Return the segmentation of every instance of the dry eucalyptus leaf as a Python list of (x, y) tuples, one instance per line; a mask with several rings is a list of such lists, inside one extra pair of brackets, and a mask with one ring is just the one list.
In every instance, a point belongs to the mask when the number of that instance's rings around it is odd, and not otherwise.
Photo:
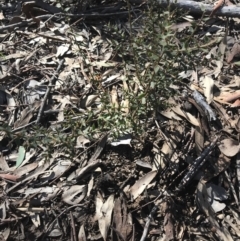
[(235, 140), (228, 138), (230, 139), (225, 139), (220, 142), (220, 144), (218, 144), (218, 146), (221, 152), (225, 155), (229, 157), (232, 157), (236, 155), (239, 151), (239, 142)]
[(11, 229), (9, 228), (4, 228), (6, 229), (2, 229), (0, 233), (1, 237), (3, 241), (7, 241), (10, 234)]
[(201, 181), (199, 181), (197, 188), (196, 201), (199, 207), (204, 212), (207, 217), (208, 220), (212, 226), (216, 229), (216, 233), (220, 239), (218, 240), (227, 241), (233, 241), (233, 240), (230, 234), (227, 229), (222, 229), (219, 225), (215, 217), (215, 215), (214, 211), (211, 206), (208, 200), (208, 196), (205, 183)]
[(223, 188), (212, 183), (208, 183), (206, 186), (207, 191), (208, 195), (208, 201), (210, 204), (215, 213), (222, 211), (226, 206), (226, 204), (221, 201), (227, 200), (228, 196), (226, 190)]
[(142, 193), (149, 183), (153, 180), (157, 173), (157, 171), (152, 171), (148, 173), (137, 181), (130, 189), (130, 192), (129, 190), (132, 200), (134, 200)]
[(85, 197), (87, 193), (87, 186), (85, 185), (74, 185), (69, 188), (70, 187), (64, 187), (63, 190), (64, 190), (62, 196), (63, 201), (68, 204), (73, 205), (80, 203)]
[(41, 222), (39, 214), (31, 212), (28, 212), (28, 213), (30, 216), (31, 220), (35, 226), (35, 227), (39, 227), (41, 224)]
[(205, 76), (205, 79), (204, 77), (202, 81), (204, 92), (204, 94), (206, 98), (208, 104), (210, 104), (212, 102), (213, 98), (213, 93), (214, 81), (211, 77), (207, 76)]
[[(102, 236), (105, 241), (107, 240), (107, 236), (109, 228), (111, 223), (113, 207), (114, 207), (114, 196), (113, 194), (109, 196), (105, 203), (104, 204), (101, 200), (96, 206), (96, 213), (98, 213), (98, 219), (99, 229)], [(101, 205), (102, 203), (102, 207)]]
[(85, 235), (84, 225), (81, 225), (80, 229), (79, 230), (78, 237), (78, 241), (87, 241), (86, 234)]
[(185, 112), (182, 110), (181, 110), (179, 106), (175, 106), (177, 107), (173, 107), (172, 110), (173, 111), (177, 114), (183, 117), (193, 125), (195, 126), (199, 126), (200, 125), (197, 119), (191, 114), (187, 112)]
[(144, 161), (140, 160), (136, 161), (136, 163), (137, 165), (145, 168), (152, 169), (152, 168), (151, 164), (148, 163)]
[(233, 46), (230, 53), (229, 54), (227, 58), (227, 63), (230, 63), (233, 59), (234, 57), (238, 57), (240, 54), (240, 44), (236, 42)]

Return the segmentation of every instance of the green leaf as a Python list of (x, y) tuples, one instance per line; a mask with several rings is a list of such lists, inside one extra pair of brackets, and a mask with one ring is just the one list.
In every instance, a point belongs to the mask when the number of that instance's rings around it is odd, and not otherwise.
[(16, 162), (16, 168), (18, 168), (22, 163), (25, 157), (25, 148), (22, 146), (20, 146), (18, 152), (18, 156)]

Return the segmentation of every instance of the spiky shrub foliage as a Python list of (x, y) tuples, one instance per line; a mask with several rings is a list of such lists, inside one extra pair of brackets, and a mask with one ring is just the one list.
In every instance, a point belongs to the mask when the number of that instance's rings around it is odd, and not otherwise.
[(142, 18), (136, 21), (129, 12), (129, 17), (128, 28), (119, 27), (113, 24), (106, 26), (106, 30), (112, 34), (110, 40), (115, 50), (115, 55), (121, 58), (121, 65), (125, 74), (124, 82), (128, 84), (128, 89), (124, 88), (122, 83), (117, 84), (122, 87), (122, 99), (128, 102), (128, 112), (121, 106), (113, 106), (110, 100), (111, 96), (112, 86), (105, 88), (102, 87), (100, 81), (93, 82), (94, 91), (100, 96), (101, 109), (94, 110), (94, 107), (86, 113), (82, 114), (74, 110), (66, 110), (65, 115), (65, 121), (54, 130), (46, 131), (46, 129), (41, 129), (41, 135), (33, 137), (30, 142), (25, 135), (25, 142), (27, 146), (36, 146), (40, 143), (47, 144), (49, 150), (58, 147), (64, 146), (64, 152), (73, 155), (76, 142), (76, 138), (81, 135), (92, 137), (96, 134), (100, 134), (107, 131), (113, 136), (117, 137), (126, 131), (138, 135), (147, 130), (149, 124), (153, 119), (157, 110), (166, 108), (168, 105), (168, 99), (171, 95), (175, 94), (170, 87), (171, 84), (178, 80), (178, 74), (182, 71), (191, 68), (196, 60), (195, 54), (191, 48), (199, 45), (193, 37), (194, 28), (189, 28), (187, 34), (186, 32), (180, 36), (171, 28), (172, 24), (177, 22), (179, 17), (179, 13), (171, 11), (167, 8), (164, 9), (153, 0), (149, 5)]
[[(129, 13), (129, 18), (128, 31), (124, 32), (113, 26), (111, 30), (115, 36), (121, 36), (121, 39), (116, 40), (115, 45), (117, 53), (121, 58), (127, 75), (127, 81), (129, 89), (124, 91), (124, 98), (128, 99), (129, 107), (129, 113), (126, 115), (121, 108), (117, 109), (106, 105), (107, 109), (100, 113), (98, 121), (99, 127), (104, 127), (104, 129), (112, 130), (116, 136), (125, 131), (140, 134), (147, 128), (150, 119), (154, 117), (156, 110), (168, 107), (168, 98), (175, 93), (169, 86), (178, 79), (178, 74), (194, 63), (191, 51), (188, 50), (188, 46), (194, 46), (194, 42), (191, 34), (194, 30), (190, 27), (189, 34), (181, 36), (181, 41), (178, 40), (176, 33), (171, 26), (177, 21), (179, 13), (171, 11), (168, 8), (164, 9), (158, 5), (156, 1), (152, 1), (149, 5), (149, 9), (145, 13), (144, 17), (138, 21), (134, 21)], [(136, 27), (139, 31), (135, 31)], [(106, 103), (103, 98), (103, 103)]]

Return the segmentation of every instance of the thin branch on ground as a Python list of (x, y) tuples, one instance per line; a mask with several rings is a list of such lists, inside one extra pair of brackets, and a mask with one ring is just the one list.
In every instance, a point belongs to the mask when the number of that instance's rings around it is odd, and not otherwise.
[(51, 89), (52, 89), (52, 87), (53, 83), (57, 76), (64, 62), (64, 59), (60, 60), (58, 67), (52, 77), (49, 82), (49, 85), (46, 92), (40, 108), (39, 111), (36, 121), (36, 124), (38, 124), (40, 120), (43, 113), (44, 107), (46, 103), (47, 99)]
[(147, 219), (144, 229), (142, 236), (140, 240), (140, 241), (144, 241), (146, 239), (148, 232), (148, 228), (149, 230), (150, 223), (153, 218), (153, 217), (157, 210), (157, 206), (155, 204), (151, 211)]

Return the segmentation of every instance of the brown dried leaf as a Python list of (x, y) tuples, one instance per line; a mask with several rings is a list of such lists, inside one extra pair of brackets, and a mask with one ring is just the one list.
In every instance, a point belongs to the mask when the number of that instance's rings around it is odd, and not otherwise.
[(164, 220), (164, 227), (165, 235), (166, 235), (164, 240), (167, 241), (175, 240), (173, 239), (175, 238), (174, 231), (174, 221), (171, 208), (171, 205), (169, 201), (167, 201), (163, 203), (163, 212), (165, 213)]
[(196, 149), (198, 153), (201, 153), (203, 149), (204, 145), (204, 132), (202, 128), (200, 127), (196, 127), (195, 130), (195, 139)]
[(131, 233), (132, 227), (131, 216), (130, 212), (128, 215), (127, 210), (127, 208), (125, 199), (121, 196), (121, 197), (115, 200), (114, 210), (113, 219), (114, 225), (117, 235), (121, 237), (123, 239), (121, 240), (126, 240), (130, 233)]
[(135, 200), (144, 190), (147, 186), (153, 179), (156, 176), (157, 172), (158, 171), (152, 171), (148, 173), (137, 181), (136, 182), (130, 189), (130, 193), (132, 200)]
[(10, 174), (6, 174), (0, 173), (0, 178), (7, 179), (15, 182), (21, 177), (19, 176)]
[(183, 117), (193, 125), (195, 126), (199, 126), (200, 125), (197, 119), (191, 114), (185, 111), (181, 110), (179, 106), (175, 106), (177, 107), (173, 107), (172, 110), (173, 111), (177, 114)]
[(230, 92), (223, 92), (216, 98), (218, 99), (226, 102), (230, 102), (235, 100), (239, 98), (240, 98), (240, 90), (236, 90), (238, 91)]
[(229, 54), (227, 58), (227, 63), (230, 63), (236, 55), (236, 57), (238, 57), (240, 53), (240, 44), (236, 43), (235, 43), (232, 48), (230, 53)]
[(236, 101), (229, 107), (234, 108), (235, 108), (240, 106), (240, 99), (236, 99), (238, 100), (234, 100)]
[(223, 3), (224, 5), (225, 0), (220, 0), (214, 3), (214, 7), (212, 13), (211, 12), (210, 17), (214, 15), (217, 10), (221, 7), (222, 7)]

